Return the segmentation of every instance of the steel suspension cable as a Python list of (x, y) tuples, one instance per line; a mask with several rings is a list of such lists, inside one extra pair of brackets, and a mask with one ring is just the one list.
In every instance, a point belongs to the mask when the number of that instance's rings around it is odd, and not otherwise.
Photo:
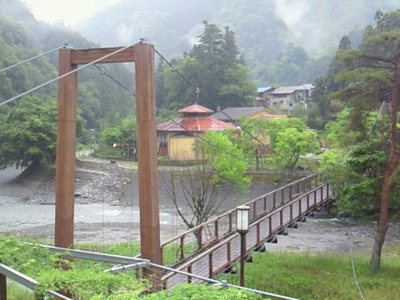
[(117, 84), (129, 92), (131, 96), (135, 94), (134, 93), (132, 89), (130, 89), (125, 85), (116, 79), (112, 76), (106, 71), (102, 68), (101, 68), (95, 64), (93, 65), (100, 71), (102, 75), (105, 75)]
[[(218, 107), (215, 102), (206, 95), (200, 91), (201, 90), (197, 87), (181, 73), (156, 49), (154, 49), (155, 53), (164, 61), (168, 64), (168, 66), (172, 68), (172, 70), (178, 74), (187, 84), (193, 88), (198, 97), (200, 96), (200, 95), (210, 103), (216, 107)], [(251, 137), (262, 145), (268, 148), (275, 153), (277, 153), (275, 151), (271, 149), (268, 145), (266, 145), (250, 132), (246, 129), (242, 127), (240, 128)], [(227, 114), (222, 110), (220, 112), (226, 116), (231, 122), (235, 121)]]
[[(218, 146), (197, 134), (197, 133), (190, 130), (181, 124), (170, 118), (167, 115), (160, 111), (157, 112), (160, 114), (168, 120), (172, 122), (176, 125), (177, 125), (190, 134), (195, 137), (197, 137), (205, 142), (211, 146), (218, 148), (234, 158), (237, 159), (241, 160), (245, 162), (250, 165), (254, 164), (254, 163), (243, 159), (232, 153)], [(102, 73), (103, 73), (113, 81), (123, 88), (124, 89), (131, 95), (136, 96), (134, 92), (112, 76), (104, 71), (104, 70), (96, 65), (93, 65)]]
[(63, 45), (48, 51), (35, 56), (19, 62), (15, 64), (9, 66), (2, 69), (0, 69), (0, 73), (3, 72), (4, 72), (18, 66), (36, 59), (43, 56), (54, 52), (63, 48), (65, 48), (69, 45), (67, 43)]
[(75, 69), (57, 77), (37, 86), (29, 90), (9, 99), (1, 103), (0, 102), (0, 106), (4, 105), (18, 99), (51, 83), (52, 83), (79, 71), (87, 67), (95, 64), (105, 59), (125, 50), (135, 45), (136, 44), (131, 44), (133, 45), (126, 46), (106, 55), (99, 58), (87, 64), (85, 64)]
[(170, 121), (177, 125), (183, 129), (194, 137), (196, 137), (200, 139), (206, 143), (213, 147), (215, 147), (221, 150), (225, 153), (231, 156), (236, 159), (243, 161), (250, 165), (255, 163), (245, 160), (242, 158), (228, 151), (209, 141), (197, 133), (190, 130), (181, 124), (171, 119), (163, 113), (160, 111), (157, 112), (162, 115)]

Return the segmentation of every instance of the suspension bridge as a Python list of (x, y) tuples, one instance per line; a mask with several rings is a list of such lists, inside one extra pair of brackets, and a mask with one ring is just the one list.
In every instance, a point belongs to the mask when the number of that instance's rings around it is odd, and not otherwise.
[[(288, 227), (295, 226), (296, 222), (302, 221), (315, 210), (329, 202), (333, 193), (327, 185), (323, 183), (321, 173), (308, 176), (288, 184), (275, 190), (250, 201), (244, 204), (250, 208), (249, 227), (245, 244), (245, 253), (247, 257), (253, 251), (265, 251), (265, 243), (277, 241), (277, 235), (283, 232)], [(229, 269), (240, 259), (241, 245), (239, 234), (236, 229), (237, 215), (236, 209), (232, 209), (169, 240), (162, 244), (163, 254), (167, 248), (176, 249), (176, 256), (170, 264), (174, 269), (181, 270), (201, 276), (213, 278), (220, 273)], [(192, 278), (173, 272), (167, 272), (161, 277), (166, 288), (182, 283), (194, 282)]]
[[(58, 129), (57, 136), (55, 246), (51, 251), (67, 252), (71, 255), (94, 260), (99, 259), (129, 265), (121, 268), (151, 268), (149, 274), (157, 273), (155, 277), (165, 289), (180, 283), (195, 282), (216, 282), (212, 278), (231, 267), (239, 260), (241, 243), (236, 228), (236, 210), (231, 210), (160, 245), (160, 231), (158, 193), (155, 123), (154, 69), (154, 47), (149, 44), (140, 43), (124, 47), (74, 50), (61, 46), (51, 51), (59, 50), (59, 76), (47, 82), (0, 103), (0, 106), (16, 100), (50, 83), (58, 81)], [(97, 63), (119, 63), (121, 62), (135, 62), (136, 84), (139, 179), (139, 195), (141, 222), (141, 242), (142, 258), (134, 260), (123, 257), (116, 258), (102, 254), (100, 258), (98, 253), (83, 253), (78, 250), (72, 250), (74, 242), (73, 226), (74, 216), (75, 145), (77, 92), (77, 71)], [(303, 219), (315, 209), (327, 203), (333, 193), (322, 180), (322, 174), (314, 174), (296, 181), (246, 203), (250, 210), (249, 229), (244, 247), (246, 255), (256, 250), (263, 250), (265, 242), (273, 242), (279, 232)], [(15, 271), (0, 265), (0, 300), (6, 299), (6, 275), (32, 288), (37, 284)], [(164, 254), (167, 249), (175, 249), (176, 256), (170, 261), (165, 261)], [(277, 297), (281, 299), (290, 299), (286, 297)], [(274, 296), (268, 292), (264, 295)]]

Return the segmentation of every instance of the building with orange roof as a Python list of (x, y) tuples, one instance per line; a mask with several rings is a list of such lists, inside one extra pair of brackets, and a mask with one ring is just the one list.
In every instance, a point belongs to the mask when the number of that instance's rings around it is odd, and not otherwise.
[(200, 105), (195, 104), (177, 111), (181, 113), (181, 117), (162, 123), (157, 126), (158, 150), (158, 154), (161, 156), (166, 156), (171, 159), (197, 159), (199, 154), (196, 150), (196, 139), (202, 134), (207, 131), (222, 131), (228, 129), (236, 131), (239, 129), (234, 125), (211, 117), (214, 111)]

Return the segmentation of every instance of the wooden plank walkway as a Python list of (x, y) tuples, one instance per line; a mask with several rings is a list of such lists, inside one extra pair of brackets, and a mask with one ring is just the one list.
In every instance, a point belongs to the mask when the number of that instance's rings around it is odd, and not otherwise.
[[(300, 220), (313, 210), (327, 202), (330, 198), (332, 193), (328, 186), (322, 182), (322, 174), (314, 174), (291, 183), (244, 204), (250, 207), (250, 226), (249, 231), (246, 235), (246, 255), (258, 249), (282, 230)], [(240, 237), (236, 230), (236, 209), (233, 209), (170, 240), (161, 245), (164, 252), (167, 247), (175, 248), (177, 256), (170, 267), (205, 277), (213, 277), (235, 264), (240, 258)], [(170, 272), (162, 276), (165, 287), (169, 288), (181, 283), (196, 282), (187, 276)]]

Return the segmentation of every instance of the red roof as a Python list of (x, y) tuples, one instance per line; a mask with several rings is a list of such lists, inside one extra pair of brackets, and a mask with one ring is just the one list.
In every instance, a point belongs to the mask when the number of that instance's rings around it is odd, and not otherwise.
[(172, 131), (176, 132), (189, 131), (193, 132), (212, 131), (221, 131), (226, 129), (230, 129), (237, 130), (236, 126), (219, 120), (211, 117), (185, 117), (181, 118), (178, 118), (173, 121), (168, 121), (157, 126), (157, 131), (167, 131), (171, 132)]
[(206, 113), (210, 114), (214, 112), (214, 111), (202, 106), (198, 105), (199, 104), (195, 104), (188, 107), (178, 110), (179, 113)]

